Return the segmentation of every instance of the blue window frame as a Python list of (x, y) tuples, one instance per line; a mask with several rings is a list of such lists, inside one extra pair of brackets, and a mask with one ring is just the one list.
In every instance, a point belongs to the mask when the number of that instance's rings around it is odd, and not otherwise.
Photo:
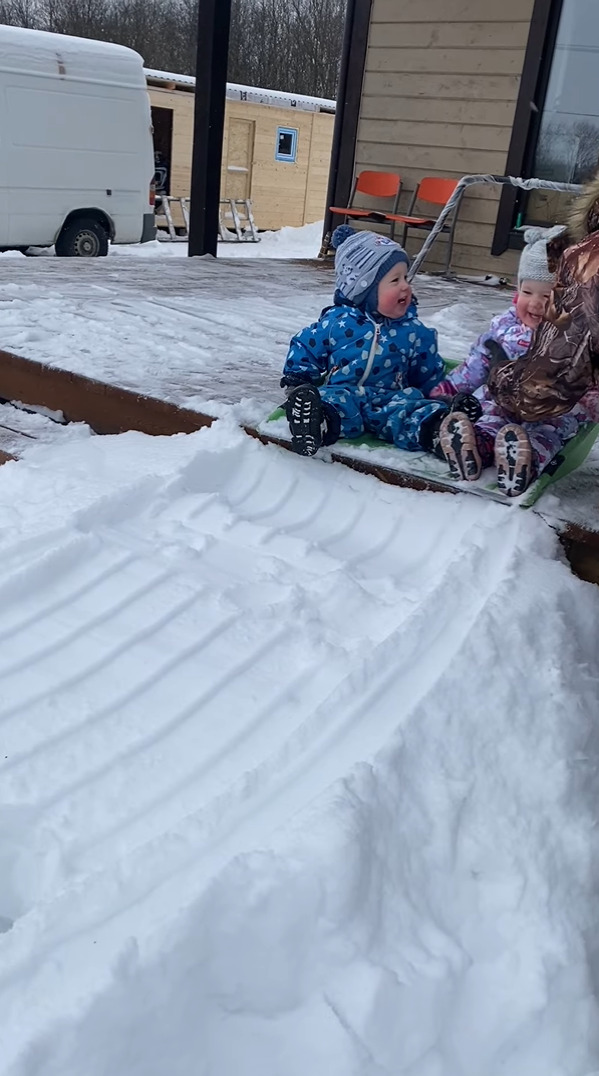
[(298, 129), (283, 127), (278, 127), (277, 130), (275, 154), (275, 159), (282, 162), (295, 163), (297, 154)]

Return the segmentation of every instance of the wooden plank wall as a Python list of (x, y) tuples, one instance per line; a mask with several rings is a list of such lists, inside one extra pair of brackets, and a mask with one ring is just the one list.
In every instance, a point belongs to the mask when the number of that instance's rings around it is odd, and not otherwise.
[[(223, 197), (227, 188), (227, 168), (229, 125), (232, 118), (255, 123), (250, 187), (255, 222), (260, 229), (276, 229), (286, 225), (299, 226), (322, 219), (324, 214), (335, 115), (282, 108), (246, 102), (226, 100), (221, 189)], [(194, 101), (192, 93), (148, 87), (152, 107), (173, 108), (173, 138), (171, 180), (171, 195), (188, 197), (190, 189)], [(298, 129), (297, 159), (295, 164), (275, 161), (276, 132), (279, 126)]]
[[(504, 173), (534, 0), (382, 0), (373, 0), (373, 6), (357, 143), (356, 167), (400, 172), (404, 187), (399, 211), (405, 211), (418, 179), (425, 175), (460, 176), (471, 173)], [(453, 262), (454, 269), (463, 274), (493, 273), (514, 276), (518, 257), (511, 251), (499, 258), (491, 257), (490, 250), (497, 213), (498, 187), (475, 187), (463, 200)], [(431, 270), (441, 269), (443, 238), (424, 267)], [(417, 233), (411, 232), (408, 247), (413, 253), (422, 243)]]
[(311, 145), (310, 147), (304, 211), (304, 224), (322, 220), (324, 216), (331, 158), (333, 130), (335, 117), (331, 114), (323, 113), (313, 113), (313, 120)]

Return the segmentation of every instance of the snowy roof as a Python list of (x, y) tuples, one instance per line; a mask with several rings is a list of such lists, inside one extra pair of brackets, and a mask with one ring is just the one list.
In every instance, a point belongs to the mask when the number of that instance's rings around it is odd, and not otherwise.
[(0, 25), (0, 71), (44, 75), (68, 79), (116, 84), (121, 86), (144, 87), (142, 60), (138, 53), (118, 44), (81, 38), (12, 26)]
[[(226, 97), (231, 100), (239, 100), (285, 108), (295, 108), (306, 111), (335, 112), (336, 104), (334, 100), (255, 87), (232, 83), (227, 83)], [(150, 69), (144, 69), (148, 81), (173, 84), (177, 88), (192, 90), (195, 86), (195, 77)]]

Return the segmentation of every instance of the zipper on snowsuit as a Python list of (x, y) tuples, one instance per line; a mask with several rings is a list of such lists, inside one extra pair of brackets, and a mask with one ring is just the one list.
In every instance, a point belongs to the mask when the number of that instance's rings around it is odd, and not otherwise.
[(376, 352), (381, 331), (381, 324), (373, 322), (373, 319), (369, 318), (374, 327), (374, 333), (365, 370), (358, 382), (357, 389), (359, 393), (363, 393), (363, 386), (370, 374), (373, 365)]

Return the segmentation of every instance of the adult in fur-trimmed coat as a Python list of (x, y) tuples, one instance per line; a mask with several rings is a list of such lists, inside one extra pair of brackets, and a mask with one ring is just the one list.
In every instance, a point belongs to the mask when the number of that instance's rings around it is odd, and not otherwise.
[(512, 362), (502, 355), (499, 347), (493, 348), (493, 355), (498, 360), (491, 369), (488, 382), (489, 391), (501, 408), (517, 422), (537, 422), (568, 413), (599, 380), (599, 173), (578, 198), (568, 223), (566, 235), (567, 248), (562, 237), (548, 245), (548, 257), (559, 258), (556, 281), (546, 318), (538, 330), (527, 354)]

